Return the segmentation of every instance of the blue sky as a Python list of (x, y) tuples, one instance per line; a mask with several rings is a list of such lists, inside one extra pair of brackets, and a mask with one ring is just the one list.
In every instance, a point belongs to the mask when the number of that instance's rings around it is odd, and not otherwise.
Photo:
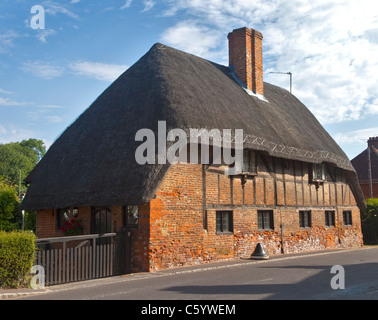
[[(378, 136), (378, 2), (371, 0), (319, 0), (315, 1), (299, 0), (185, 0), (105, 0), (0, 0), (0, 144), (31, 138), (42, 139), (49, 147), (59, 134), (93, 102), (118, 76), (145, 54), (154, 43), (160, 42), (228, 66), (227, 34), (234, 29), (246, 26), (259, 30), (263, 34), (264, 64), (264, 80), (289, 90), (289, 76), (270, 73), (276, 71), (293, 73), (293, 92), (316, 116), (330, 134), (340, 145), (351, 159), (365, 149), (368, 136)], [(30, 9), (35, 5), (41, 5), (45, 11), (45, 29), (33, 29), (31, 23), (34, 16)]]

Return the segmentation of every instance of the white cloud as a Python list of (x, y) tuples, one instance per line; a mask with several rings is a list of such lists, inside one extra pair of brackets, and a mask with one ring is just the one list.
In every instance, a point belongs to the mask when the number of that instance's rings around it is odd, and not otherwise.
[[(13, 99), (6, 97), (1, 97), (0, 95), (0, 106), (10, 107), (11, 106), (20, 106), (33, 105), (33, 103), (29, 102), (17, 101)], [(9, 91), (8, 91), (1, 88), (0, 89), (0, 94), (7, 95), (14, 95), (17, 93)]]
[(48, 114), (48, 110), (46, 109), (39, 109), (35, 110), (27, 112), (28, 117), (34, 122), (41, 122), (50, 124), (54, 124), (62, 122), (62, 117), (57, 115)]
[(225, 63), (220, 52), (217, 56), (216, 51), (227, 52), (227, 38), (217, 49), (216, 42), (220, 43), (232, 29), (247, 26), (263, 32), (264, 60), (264, 76), (266, 81), (289, 88), (289, 77), (268, 74), (272, 71), (293, 72), (293, 92), (317, 117), (323, 124), (361, 119), (367, 114), (378, 114), (378, 87), (375, 80), (378, 73), (378, 12), (370, 0), (319, 0), (315, 1), (305, 0), (235, 0), (231, 1), (221, 0), (212, 1), (192, 0), (166, 0), (168, 6), (164, 14), (170, 16), (180, 13), (186, 20), (166, 30), (163, 34), (162, 39), (175, 47), (209, 58), (209, 51), (214, 58), (218, 57), (221, 63)]
[(66, 107), (59, 105), (40, 105), (37, 107), (45, 109), (61, 109)]
[(191, 20), (187, 21), (181, 21), (174, 26), (168, 29), (162, 34), (161, 39), (163, 43), (184, 51), (203, 57), (209, 58), (213, 57), (214, 49), (218, 47), (221, 42), (224, 35), (220, 32), (199, 24), (198, 22)]
[(40, 41), (44, 43), (46, 43), (46, 41), (47, 37), (52, 35), (56, 34), (56, 31), (52, 29), (43, 29), (45, 30), (40, 30), (37, 36)]
[(144, 2), (143, 0), (144, 8), (141, 12), (146, 12), (150, 10), (155, 6), (155, 2), (150, 0), (145, 0)]
[(72, 71), (77, 74), (100, 80), (112, 82), (124, 72), (129, 67), (125, 65), (108, 64), (104, 63), (84, 61), (85, 62), (78, 62), (74, 63), (69, 66)]
[(38, 137), (38, 134), (32, 130), (26, 129), (25, 128), (21, 126), (9, 125), (1, 125), (0, 123), (0, 143), (3, 144), (25, 140), (26, 140), (32, 137)]
[(369, 128), (361, 129), (357, 130), (353, 130), (348, 132), (338, 133), (334, 135), (334, 139), (340, 144), (349, 145), (367, 145), (367, 141), (369, 137), (374, 137), (378, 136), (378, 127), (373, 127)]
[[(24, 62), (22, 66), (22, 70), (32, 74), (37, 77), (48, 80), (62, 76), (70, 72), (74, 74), (99, 80), (111, 82), (115, 80), (125, 71), (129, 68), (125, 65), (123, 65), (102, 63), (96, 62), (85, 61), (66, 64), (51, 63), (40, 61), (34, 61), (32, 62)], [(0, 104), (6, 102), (6, 100), (0, 100)]]
[(48, 63), (37, 61), (33, 61), (35, 62), (24, 62), (22, 66), (22, 70), (25, 72), (31, 73), (36, 76), (40, 78), (47, 79), (52, 79), (61, 76), (64, 72), (64, 67), (51, 64), (52, 63)]
[(377, 96), (375, 97), (370, 99), (367, 103), (365, 107), (365, 113), (370, 116), (377, 115), (378, 115), (378, 98)]
[(0, 33), (0, 54), (9, 54), (12, 47), (14, 47), (14, 40), (19, 37), (19, 34), (13, 30), (10, 30)]
[(125, 4), (120, 8), (122, 10), (130, 7), (133, 1), (134, 0), (126, 0)]
[(12, 99), (8, 98), (0, 97), (0, 106), (24, 106), (33, 104), (29, 102), (22, 102), (16, 101)]
[(43, 141), (47, 149), (52, 145), (52, 141), (46, 139), (41, 137), (41, 132), (29, 129), (27, 129), (23, 126), (9, 125), (10, 124), (4, 125), (0, 124), (0, 144), (5, 144), (13, 142), (16, 142), (33, 138), (39, 139)]
[(1, 88), (0, 89), (0, 93), (8, 95), (12, 95), (16, 93), (9, 91), (8, 91)]
[[(43, 2), (43, 5), (45, 9), (45, 13), (53, 15), (62, 14), (74, 19), (79, 19), (79, 16), (75, 13), (67, 8), (63, 5), (57, 2), (51, 1), (50, 0), (48, 1)], [(80, 2), (73, 0), (75, 1), (70, 3), (73, 3)]]
[(58, 123), (62, 122), (62, 117), (55, 115), (48, 115), (43, 118), (49, 123)]
[[(363, 36), (367, 20), (370, 26), (376, 23), (378, 15), (367, 15), (357, 7), (361, 6), (366, 10), (366, 2), (363, 1), (356, 7), (356, 1), (322, 2), (317, 1), (300, 7), (296, 11), (290, 4), (284, 14), (276, 16), (276, 20), (264, 29), (264, 43), (267, 47), (266, 55), (275, 58), (275, 63), (271, 65), (268, 71), (279, 70), (292, 71), (294, 80), (294, 93), (306, 104), (322, 123), (334, 123), (349, 120), (358, 120), (364, 116), (368, 101), (374, 96), (378, 96), (378, 90), (374, 89), (372, 79), (378, 70), (378, 59), (375, 53), (378, 47)], [(268, 73), (265, 80), (274, 80)]]
[(0, 135), (2, 136), (6, 135), (8, 131), (7, 131), (5, 127), (0, 124)]

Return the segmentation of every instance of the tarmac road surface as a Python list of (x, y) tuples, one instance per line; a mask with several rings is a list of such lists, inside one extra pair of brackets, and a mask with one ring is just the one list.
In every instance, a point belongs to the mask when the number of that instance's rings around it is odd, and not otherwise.
[[(235, 260), (192, 267), (178, 268), (151, 273), (142, 273), (49, 287), (32, 295), (23, 296), (17, 299), (34, 300), (145, 300), (146, 309), (140, 311), (154, 312), (147, 300), (221, 300), (258, 300), (269, 299), (292, 300), (378, 300), (378, 247), (366, 247), (361, 249), (347, 250), (337, 250), (304, 254), (274, 256), (265, 261), (260, 261), (245, 259)], [(201, 311), (196, 309), (188, 309), (192, 312)], [(162, 311), (171, 312), (167, 309)]]

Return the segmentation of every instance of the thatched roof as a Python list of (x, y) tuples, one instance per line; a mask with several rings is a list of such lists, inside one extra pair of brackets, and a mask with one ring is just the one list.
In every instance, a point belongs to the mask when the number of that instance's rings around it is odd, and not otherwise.
[(151, 200), (169, 165), (139, 165), (135, 160), (135, 150), (142, 142), (135, 142), (135, 134), (139, 129), (148, 128), (156, 132), (159, 119), (167, 121), (167, 131), (174, 128), (219, 129), (243, 129), (245, 138), (244, 147), (268, 152), (272, 156), (315, 163), (328, 162), (348, 171), (358, 199), (362, 194), (356, 179), (356, 175), (347, 157), (307, 108), (294, 96), (285, 90), (264, 82), (264, 94), (267, 102), (251, 96), (238, 84), (228, 67), (218, 65), (193, 55), (156, 43), (146, 55), (124, 73), (106, 90), (98, 98), (56, 141), (28, 178), (31, 183), (23, 203), (25, 209), (39, 209), (58, 208), (70, 206), (140, 204)]

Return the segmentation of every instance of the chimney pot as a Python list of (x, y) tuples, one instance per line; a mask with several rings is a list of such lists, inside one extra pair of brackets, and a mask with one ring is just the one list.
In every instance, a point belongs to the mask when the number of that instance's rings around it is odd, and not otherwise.
[(368, 147), (373, 146), (378, 147), (378, 137), (369, 137), (368, 143)]

